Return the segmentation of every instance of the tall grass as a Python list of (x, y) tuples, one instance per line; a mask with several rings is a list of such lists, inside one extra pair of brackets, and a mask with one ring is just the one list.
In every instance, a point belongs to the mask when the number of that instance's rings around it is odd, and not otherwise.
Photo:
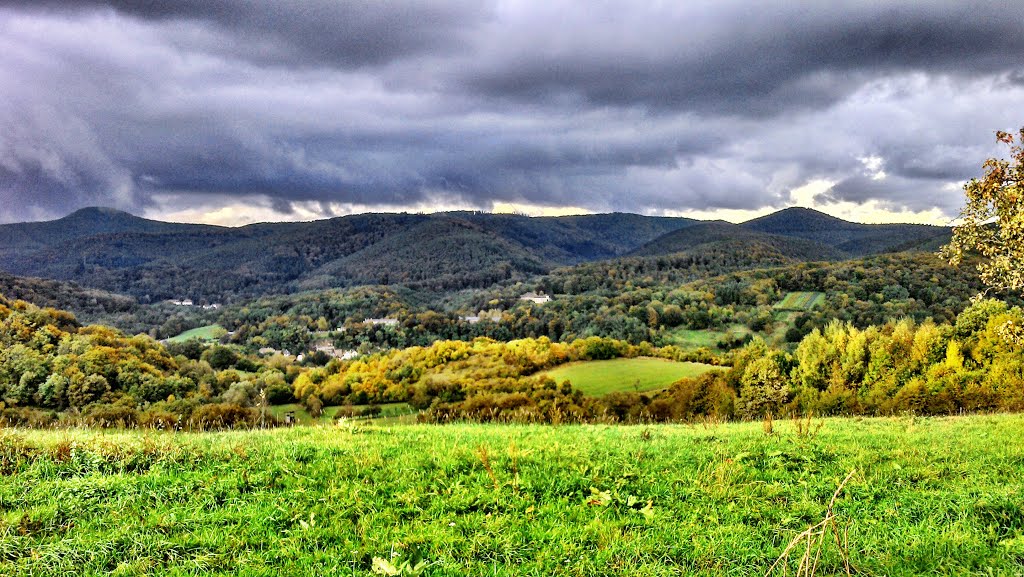
[(196, 434), (177, 432), (101, 430), (0, 430), (0, 575), (363, 575), (383, 574), (462, 575), (765, 575), (780, 558), (773, 575), (813, 566), (813, 574), (910, 575), (1021, 575), (1024, 571), (1024, 450), (1019, 440), (1024, 415), (938, 418), (774, 420), (769, 435), (763, 423), (621, 426), (593, 425), (420, 425), (389, 427), (352, 423), (338, 426)]

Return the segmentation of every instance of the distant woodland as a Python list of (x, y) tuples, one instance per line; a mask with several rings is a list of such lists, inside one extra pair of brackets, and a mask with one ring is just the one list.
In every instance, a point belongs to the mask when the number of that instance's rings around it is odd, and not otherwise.
[[(313, 416), (337, 406), (339, 415), (372, 415), (382, 405), (402, 403), (428, 421), (672, 421), (761, 418), (768, 414), (923, 414), (1024, 409), (1024, 344), (1006, 336), (1006, 326), (1024, 325), (1019, 297), (985, 291), (970, 266), (952, 267), (933, 253), (950, 236), (947, 229), (906, 225), (858, 225), (797, 208), (739, 225), (619, 215), (546, 219), (472, 213), (436, 215), (363, 215), (319, 222), (226, 229), (152, 222), (113, 211), (91, 209), (57, 222), (2, 226), (0, 297), (0, 411), (3, 422), (39, 426), (70, 424), (203, 429), (275, 425), (273, 405), (293, 405)], [(656, 391), (638, 392), (625, 385), (610, 394), (587, 396), (569, 381), (557, 382), (545, 373), (564, 364), (640, 357), (703, 363), (711, 370)], [(536, 303), (519, 298), (528, 292), (548, 295), (550, 302)]]

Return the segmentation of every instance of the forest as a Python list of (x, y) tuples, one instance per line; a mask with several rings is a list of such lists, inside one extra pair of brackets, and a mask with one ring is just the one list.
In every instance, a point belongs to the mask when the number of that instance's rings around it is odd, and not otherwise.
[[(987, 289), (972, 268), (985, 262), (969, 252), (958, 267), (931, 251), (950, 237), (947, 229), (906, 225), (859, 225), (803, 209), (789, 209), (742, 225), (616, 215), (546, 219), (466, 213), (439, 215), (369, 215), (303, 224), (247, 227), (240, 231), (152, 222), (111, 211), (84, 211), (68, 217), (64, 227), (10, 225), (0, 231), (15, 241), (6, 258), (52, 263), (53, 250), (114, 246), (71, 282), (3, 274), (0, 283), (0, 414), (6, 423), (37, 426), (90, 425), (201, 429), (274, 426), (286, 406), (311, 415), (375, 415), (381, 406), (408, 406), (422, 421), (633, 422), (758, 419), (771, 415), (844, 415), (939, 414), (1024, 408), (1024, 355), (1006, 327), (1024, 326), (1018, 292)], [(229, 301), (214, 307), (155, 299), (143, 271), (157, 263), (152, 255), (172, 243), (177, 251), (204, 246), (220, 255), (203, 265), (218, 266), (273, 238), (305, 246), (304, 264), (293, 270), (272, 258), (264, 263), (291, 284), (281, 293), (259, 283), (275, 281), (247, 265), (244, 273), (261, 276), (250, 297), (232, 287)], [(627, 383), (603, 384), (601, 394), (583, 394), (582, 384), (550, 377), (550, 369), (613, 359), (659, 359), (706, 368), (643, 392)], [(312, 250), (316, 232), (344, 232), (343, 236)], [(120, 280), (111, 284), (90, 275), (117, 269)], [(536, 303), (519, 298), (531, 291), (551, 296), (550, 302)], [(130, 296), (103, 290), (123, 282), (131, 284)], [(114, 237), (93, 235), (100, 224)], [(209, 282), (233, 282), (231, 273)]]

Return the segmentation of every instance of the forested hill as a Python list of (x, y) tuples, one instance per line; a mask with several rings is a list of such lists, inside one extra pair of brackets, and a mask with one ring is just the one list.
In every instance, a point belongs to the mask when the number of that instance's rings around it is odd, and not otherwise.
[(157, 222), (110, 209), (85, 208), (57, 221), (0, 225), (0, 269), (17, 275), (66, 280), (136, 297), (143, 303), (172, 298), (189, 298), (205, 302), (218, 302), (303, 288), (371, 283), (432, 283), (438, 290), (486, 286), (496, 281), (529, 276), (558, 266), (616, 257), (666, 233), (698, 222), (690, 219), (617, 214), (547, 217), (462, 212), (429, 214), (362, 214), (304, 223), (268, 223), (236, 228)]
[(863, 224), (846, 221), (811, 209), (792, 207), (738, 225), (750, 231), (799, 238), (827, 245), (844, 252), (851, 257), (898, 251), (938, 241), (941, 245), (948, 241), (951, 229), (946, 227), (912, 224)]
[(198, 303), (235, 301), (271, 293), (370, 284), (404, 284), (443, 291), (487, 287), (497, 282), (527, 278), (564, 266), (630, 256), (655, 257), (680, 254), (731, 255), (769, 255), (753, 265), (764, 266), (778, 262), (834, 260), (893, 251), (928, 249), (949, 238), (947, 228), (916, 225), (865, 225), (845, 221), (808, 209), (789, 209), (741, 224), (618, 213), (559, 217), (529, 217), (521, 215), (462, 212), (427, 214), (361, 214), (303, 223), (265, 223), (236, 228), (157, 222), (110, 209), (88, 208), (56, 221), (0, 225), (0, 270), (17, 275), (64, 280), (134, 297), (142, 304), (172, 298), (191, 298)]
[(768, 253), (783, 259), (802, 261), (829, 260), (839, 260), (848, 256), (845, 252), (822, 243), (800, 238), (760, 232), (748, 229), (743, 226), (721, 221), (703, 223), (668, 233), (634, 250), (630, 256), (647, 257), (669, 255), (678, 253), (701, 254), (728, 252), (736, 252), (740, 254), (761, 254)]

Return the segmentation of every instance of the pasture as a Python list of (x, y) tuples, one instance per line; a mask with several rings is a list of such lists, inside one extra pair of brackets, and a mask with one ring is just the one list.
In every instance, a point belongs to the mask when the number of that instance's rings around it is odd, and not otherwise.
[(212, 342), (218, 341), (221, 337), (227, 334), (227, 330), (217, 324), (213, 324), (201, 327), (186, 331), (174, 337), (168, 339), (168, 342), (184, 342), (193, 339), (198, 339), (203, 341)]
[(745, 325), (736, 324), (721, 330), (715, 329), (705, 329), (701, 330), (680, 328), (673, 329), (666, 336), (666, 343), (685, 349), (707, 348), (712, 350), (717, 349), (720, 341), (726, 336), (741, 339), (751, 332)]
[(669, 361), (664, 359), (640, 357), (570, 363), (542, 373), (560, 383), (565, 380), (570, 381), (574, 388), (590, 396), (601, 396), (615, 392), (641, 392), (662, 389), (685, 377), (694, 377), (719, 367), (698, 363)]
[[(1024, 565), (1024, 447), (1018, 441), (1024, 417), (1015, 415), (938, 418), (832, 419), (816, 422), (775, 421), (770, 428), (761, 423), (636, 426), (419, 425), (390, 427), (356, 425), (199, 434), (140, 431), (0, 431), (0, 575), (237, 575), (622, 576), (764, 576), (801, 533), (827, 519), (815, 575), (924, 575), (1021, 575)], [(771, 573), (793, 575), (807, 547), (800, 541)]]
[(819, 292), (788, 292), (780, 302), (775, 305), (775, 310), (802, 312), (811, 310), (825, 301), (825, 293)]

